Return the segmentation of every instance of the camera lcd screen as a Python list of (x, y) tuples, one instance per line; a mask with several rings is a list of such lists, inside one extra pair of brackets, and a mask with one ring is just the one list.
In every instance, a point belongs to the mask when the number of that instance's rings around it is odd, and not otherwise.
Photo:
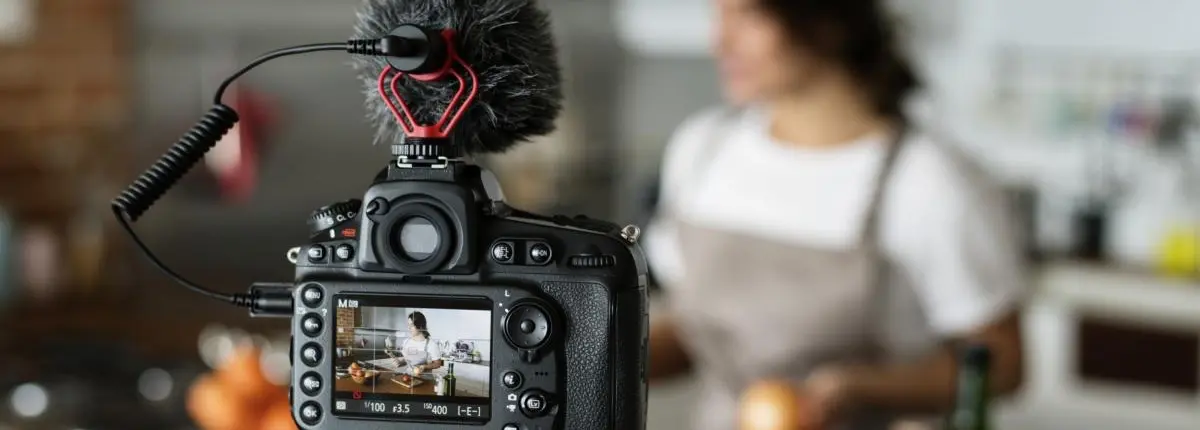
[(332, 411), (338, 415), (377, 418), (467, 421), (486, 421), (490, 418), (492, 323), (491, 301), (484, 299), (443, 298), (359, 295), (338, 295), (336, 299), (335, 345), (334, 370), (336, 378)]

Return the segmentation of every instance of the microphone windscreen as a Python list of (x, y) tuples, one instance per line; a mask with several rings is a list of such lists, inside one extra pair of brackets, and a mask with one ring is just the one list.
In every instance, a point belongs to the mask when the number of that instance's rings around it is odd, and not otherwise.
[[(354, 39), (370, 39), (384, 37), (401, 25), (415, 25), (434, 30), (451, 29), (456, 31), (455, 48), (458, 54), (475, 72), (478, 78), (478, 94), (449, 137), (468, 154), (502, 152), (533, 137), (554, 132), (556, 118), (562, 108), (561, 72), (547, 12), (540, 8), (534, 0), (365, 0), (358, 12)], [(364, 88), (369, 119), (376, 125), (376, 143), (397, 144), (405, 136), (378, 90), (378, 77), (387, 65), (386, 59), (380, 57), (356, 56), (354, 61)], [(434, 124), (460, 88), (457, 79), (448, 77), (432, 82), (423, 82), (404, 77), (399, 81), (398, 91), (419, 123)]]

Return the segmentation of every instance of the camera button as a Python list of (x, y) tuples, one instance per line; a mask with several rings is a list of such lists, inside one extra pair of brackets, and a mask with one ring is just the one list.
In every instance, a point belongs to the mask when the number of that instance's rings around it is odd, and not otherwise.
[(506, 337), (513, 346), (523, 349), (530, 349), (538, 347), (545, 343), (550, 336), (551, 327), (548, 315), (538, 306), (526, 304), (515, 307), (505, 318), (505, 331)]
[(325, 259), (326, 249), (322, 245), (311, 245), (307, 251), (307, 255), (310, 262), (318, 262)]
[(542, 243), (536, 243), (529, 247), (529, 257), (531, 262), (538, 265), (542, 265), (550, 262), (552, 255), (552, 251), (548, 244)]
[(523, 413), (532, 418), (537, 417), (544, 416), (549, 409), (548, 401), (545, 393), (537, 390), (531, 390), (523, 395), (520, 401), (520, 406)]
[(353, 247), (347, 244), (343, 244), (336, 247), (334, 254), (335, 258), (339, 261), (347, 261), (351, 260), (354, 256), (354, 251)]
[(299, 415), (303, 422), (308, 425), (314, 425), (320, 422), (323, 413), (319, 405), (314, 402), (308, 402), (301, 407)]
[(515, 254), (515, 246), (510, 242), (501, 242), (494, 244), (491, 250), (491, 256), (497, 263), (508, 264), (513, 261)]
[(308, 366), (316, 366), (321, 363), (322, 355), (320, 347), (315, 344), (308, 344), (301, 349), (301, 361)]
[(320, 317), (315, 314), (309, 314), (302, 319), (301, 328), (306, 335), (315, 337), (321, 333), (323, 327), (323, 323)]
[(506, 388), (511, 389), (515, 389), (519, 388), (523, 383), (523, 377), (520, 372), (514, 371), (508, 371), (503, 374), (502, 379), (502, 383)]
[(312, 307), (318, 307), (321, 303), (323, 299), (323, 293), (321, 289), (315, 286), (307, 286), (302, 293), (301, 298), (305, 305)]
[(323, 382), (319, 375), (313, 373), (309, 373), (304, 375), (300, 383), (301, 389), (306, 395), (313, 396), (317, 395), (323, 387)]

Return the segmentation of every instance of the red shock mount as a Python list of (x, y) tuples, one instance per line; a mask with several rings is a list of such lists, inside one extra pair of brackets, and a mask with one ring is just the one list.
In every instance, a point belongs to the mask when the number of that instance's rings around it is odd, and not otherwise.
[[(434, 72), (422, 74), (413, 74), (402, 72), (388, 64), (380, 74), (378, 80), (378, 91), (407, 138), (428, 139), (447, 139), (456, 125), (478, 96), (478, 79), (475, 72), (458, 54), (454, 46), (455, 30), (442, 30), (441, 35), (445, 41), (447, 51), (446, 60), (440, 69)], [(449, 74), (458, 80), (459, 88), (436, 123), (427, 125), (418, 123), (398, 90), (398, 84), (405, 76), (421, 82), (432, 82), (443, 78)], [(454, 67), (455, 63), (470, 76), (469, 92), (467, 92), (468, 84), (462, 73)]]

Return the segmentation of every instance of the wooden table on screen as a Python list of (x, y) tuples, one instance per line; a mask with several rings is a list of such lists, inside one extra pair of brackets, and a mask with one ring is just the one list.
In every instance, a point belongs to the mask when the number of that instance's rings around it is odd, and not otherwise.
[(392, 378), (400, 379), (399, 373), (384, 372), (372, 381), (366, 381), (362, 384), (357, 383), (349, 377), (337, 379), (335, 385), (335, 391), (342, 392), (380, 393), (389, 394), (423, 395), (432, 396), (436, 395), (435, 390), (435, 382), (431, 379), (421, 379), (425, 382), (411, 388), (403, 386), (399, 383), (392, 380)]

